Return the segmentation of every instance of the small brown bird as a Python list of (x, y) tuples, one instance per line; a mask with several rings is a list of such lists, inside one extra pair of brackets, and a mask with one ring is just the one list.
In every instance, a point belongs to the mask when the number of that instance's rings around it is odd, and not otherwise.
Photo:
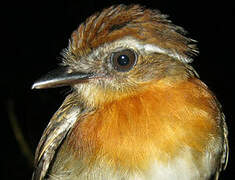
[(196, 53), (195, 41), (184, 36), (185, 32), (181, 27), (174, 25), (168, 20), (166, 15), (162, 15), (159, 11), (147, 9), (138, 5), (120, 5), (113, 6), (91, 16), (74, 31), (69, 42), (68, 48), (63, 51), (63, 62), (60, 69), (50, 73), (35, 83), (32, 88), (35, 89), (55, 87), (68, 85), (72, 86), (72, 91), (52, 118), (44, 132), (37, 148), (35, 158), (35, 169), (32, 180), (50, 179), (77, 180), (207, 180), (211, 178), (218, 179), (220, 171), (226, 167), (228, 155), (227, 129), (223, 112), (215, 96), (199, 78), (195, 70), (189, 64)]

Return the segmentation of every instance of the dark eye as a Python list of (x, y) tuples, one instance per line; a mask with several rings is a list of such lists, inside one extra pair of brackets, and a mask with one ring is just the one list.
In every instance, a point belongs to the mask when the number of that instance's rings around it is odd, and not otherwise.
[(127, 49), (117, 52), (114, 52), (111, 57), (111, 61), (113, 66), (115, 70), (122, 72), (124, 72), (128, 71), (133, 68), (133, 67), (136, 63), (137, 59), (137, 55), (136, 54), (133, 50)]

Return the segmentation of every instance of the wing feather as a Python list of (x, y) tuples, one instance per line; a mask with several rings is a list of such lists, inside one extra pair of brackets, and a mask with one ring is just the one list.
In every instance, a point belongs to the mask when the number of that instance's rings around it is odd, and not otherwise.
[(223, 140), (224, 138), (223, 147), (223, 153), (221, 157), (221, 159), (219, 163), (220, 166), (216, 172), (215, 177), (214, 179), (217, 180), (219, 179), (219, 175), (221, 171), (226, 169), (228, 161), (229, 153), (228, 135), (228, 130), (225, 119), (225, 115), (222, 113), (221, 112), (221, 117), (223, 133)]
[(41, 180), (45, 177), (50, 165), (51, 161), (52, 161), (57, 149), (60, 145), (63, 140), (66, 136), (69, 131), (76, 121), (78, 119), (79, 115), (83, 113), (84, 109), (82, 109), (82, 104), (78, 102), (78, 100), (77, 96), (73, 93), (68, 96), (67, 97), (61, 106), (53, 116), (48, 125), (44, 131), (36, 150), (35, 157), (35, 169), (32, 178), (32, 180)]

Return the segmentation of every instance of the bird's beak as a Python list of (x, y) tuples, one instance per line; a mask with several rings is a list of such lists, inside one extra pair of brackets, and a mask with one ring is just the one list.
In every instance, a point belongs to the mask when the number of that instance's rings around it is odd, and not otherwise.
[(54, 69), (56, 70), (50, 72), (38, 80), (32, 85), (32, 89), (36, 89), (51, 88), (64, 86), (68, 86), (76, 83), (80, 83), (88, 80), (95, 77), (93, 73), (75, 72), (77, 73), (71, 72), (70, 73), (66, 67), (61, 67), (57, 69)]

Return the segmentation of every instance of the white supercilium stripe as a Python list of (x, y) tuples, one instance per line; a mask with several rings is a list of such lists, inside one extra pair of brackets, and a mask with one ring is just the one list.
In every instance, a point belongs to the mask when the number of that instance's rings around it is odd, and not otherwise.
[(151, 44), (144, 44), (137, 40), (131, 37), (126, 37), (116, 42), (118, 45), (120, 42), (120, 46), (121, 44), (125, 44), (131, 47), (133, 47), (141, 51), (141, 50), (147, 52), (155, 52), (168, 55), (169, 56), (176, 59), (180, 60), (180, 61), (185, 63), (189, 63), (193, 61), (192, 58), (190, 58), (186, 56), (181, 55), (178, 53), (172, 50), (159, 47), (159, 46)]

